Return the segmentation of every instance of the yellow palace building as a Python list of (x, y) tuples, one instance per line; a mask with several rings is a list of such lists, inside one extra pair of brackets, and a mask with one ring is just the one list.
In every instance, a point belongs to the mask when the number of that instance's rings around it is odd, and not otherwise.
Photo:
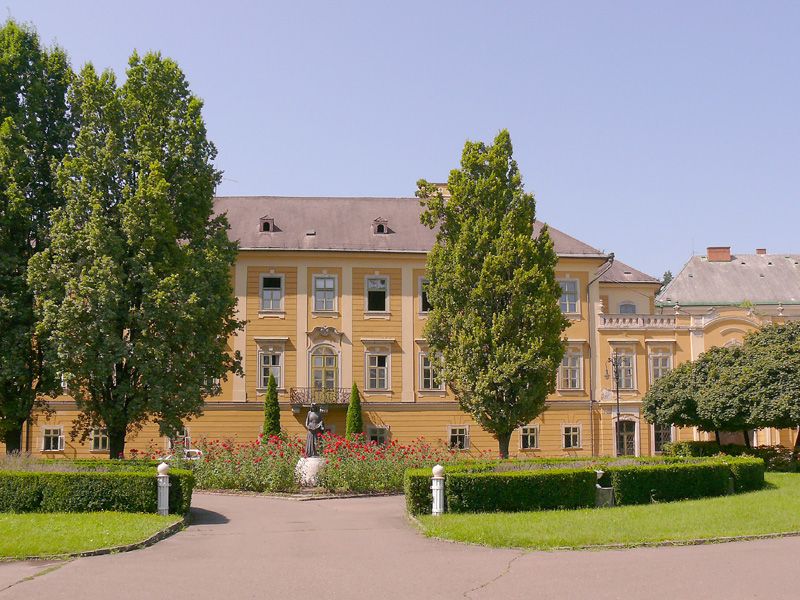
[[(497, 451), (497, 442), (460, 409), (453, 395), (436, 381), (423, 331), (430, 306), (425, 295), (425, 257), (436, 235), (419, 222), (420, 207), (416, 198), (219, 197), (215, 211), (229, 215), (231, 238), (239, 241), (240, 253), (232, 274), (239, 318), (247, 324), (229, 342), (243, 357), (244, 376), (229, 376), (217, 397), (207, 398), (203, 416), (185, 423), (188, 443), (201, 437), (251, 442), (261, 432), (265, 386), (271, 372), (278, 382), (282, 426), (290, 433), (301, 434), (307, 408), (313, 400), (327, 408), (326, 423), (334, 432), (344, 433), (345, 413), (352, 383), (361, 390), (366, 434), (372, 440), (408, 442), (422, 436), (460, 449)], [(659, 281), (550, 226), (550, 233), (559, 257), (557, 276), (564, 290), (559, 304), (572, 323), (565, 333), (567, 351), (545, 413), (513, 434), (511, 452), (533, 456), (572, 456), (658, 453), (663, 443), (678, 439), (706, 439), (704, 432), (651, 425), (641, 417), (641, 401), (650, 384), (680, 362), (697, 357), (707, 347), (739, 342), (745, 333), (765, 322), (799, 315), (800, 283), (797, 258), (760, 254), (737, 257), (724, 248), (710, 249), (706, 257), (693, 257), (659, 297)], [(22, 447), (37, 455), (74, 457), (107, 454), (107, 437), (98, 429), (84, 444), (70, 438), (70, 429), (78, 411), (67, 395), (49, 401), (52, 415), (38, 414), (25, 428)], [(154, 424), (127, 439), (127, 449), (168, 449), (169, 441), (160, 437)], [(794, 443), (792, 431), (753, 431), (758, 444)], [(620, 357), (619, 404), (609, 359), (615, 352)]]

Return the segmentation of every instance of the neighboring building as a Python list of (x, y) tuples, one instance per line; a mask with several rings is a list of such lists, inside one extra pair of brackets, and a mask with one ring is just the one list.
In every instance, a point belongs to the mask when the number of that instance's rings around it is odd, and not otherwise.
[[(239, 317), (247, 326), (230, 340), (231, 351), (241, 352), (245, 374), (224, 380), (220, 396), (207, 399), (204, 416), (186, 423), (185, 437), (254, 441), (262, 426), (263, 397), (270, 372), (278, 380), (282, 427), (291, 433), (301, 433), (307, 407), (312, 400), (327, 406), (326, 424), (337, 433), (344, 433), (346, 404), (354, 381), (362, 394), (366, 432), (371, 440), (408, 442), (420, 436), (464, 449), (497, 450), (497, 442), (460, 409), (450, 392), (439, 382), (429, 361), (423, 331), (429, 306), (425, 293), (425, 260), (436, 234), (419, 223), (420, 206), (416, 198), (341, 198), (223, 197), (216, 200), (216, 212), (228, 214), (231, 238), (240, 241), (240, 254), (233, 275)], [(567, 351), (545, 414), (513, 434), (511, 449), (532, 456), (615, 454), (616, 393), (607, 362), (614, 351), (623, 356), (623, 374), (620, 388), (619, 445), (625, 454), (646, 455), (656, 453), (665, 441), (698, 437), (695, 431), (653, 427), (641, 418), (641, 401), (651, 382), (680, 362), (697, 356), (705, 344), (726, 343), (732, 334), (756, 327), (759, 321), (751, 315), (733, 318), (696, 313), (670, 300), (674, 290), (685, 290), (685, 268), (656, 300), (659, 281), (550, 226), (550, 234), (559, 257), (557, 276), (562, 284), (561, 308), (572, 322), (565, 334)], [(51, 456), (73, 456), (107, 452), (107, 439), (99, 429), (84, 445), (70, 440), (68, 433), (77, 412), (67, 395), (50, 402), (55, 412), (49, 419), (42, 415), (27, 428), (22, 447)], [(168, 443), (151, 424), (128, 440), (128, 449), (166, 448)], [(775, 432), (762, 441), (785, 441)], [(715, 310), (748, 312), (739, 308)], [(720, 330), (714, 320), (727, 323)]]

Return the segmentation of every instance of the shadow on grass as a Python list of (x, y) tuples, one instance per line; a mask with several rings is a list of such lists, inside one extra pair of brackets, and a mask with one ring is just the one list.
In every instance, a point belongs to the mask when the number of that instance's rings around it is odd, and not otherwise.
[(229, 519), (225, 516), (216, 512), (200, 508), (192, 507), (190, 515), (190, 525), (206, 525), (225, 524), (229, 522)]

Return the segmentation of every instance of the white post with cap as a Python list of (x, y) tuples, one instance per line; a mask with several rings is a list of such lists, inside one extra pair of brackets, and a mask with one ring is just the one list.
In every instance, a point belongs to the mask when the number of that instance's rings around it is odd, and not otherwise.
[(432, 506), (432, 514), (437, 516), (444, 513), (445, 496), (444, 498), (445, 486), (444, 467), (438, 464), (432, 468), (432, 485), (431, 487), (433, 499)]
[(169, 490), (170, 486), (169, 477), (169, 465), (163, 461), (157, 468), (157, 504), (158, 514), (165, 516), (169, 514)]

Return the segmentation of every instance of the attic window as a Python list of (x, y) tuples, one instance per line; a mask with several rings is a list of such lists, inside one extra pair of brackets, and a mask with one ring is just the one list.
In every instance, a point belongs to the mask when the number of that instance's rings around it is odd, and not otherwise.
[(267, 215), (260, 219), (259, 231), (262, 232), (270, 232), (270, 233), (275, 231), (274, 219)]
[(390, 231), (387, 220), (381, 217), (379, 217), (374, 220), (372, 226), (373, 234), (377, 235), (381, 235), (390, 233)]

